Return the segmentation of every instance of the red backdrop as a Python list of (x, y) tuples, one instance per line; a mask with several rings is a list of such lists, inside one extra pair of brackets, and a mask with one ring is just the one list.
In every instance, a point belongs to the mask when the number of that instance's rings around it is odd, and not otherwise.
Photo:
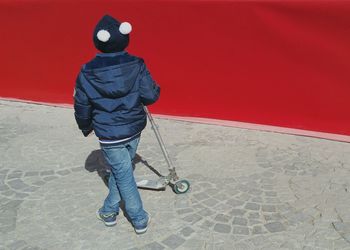
[(350, 135), (350, 74), (350, 1), (344, 1), (199, 1), (130, 1), (84, 1), (80, 0), (64, 1), (36, 1), (0, 0), (1, 61), (0, 66), (0, 96), (55, 103), (71, 103), (75, 78), (82, 64), (91, 59), (96, 52), (93, 46), (91, 36), (95, 24), (103, 14), (108, 13), (123, 21), (131, 21), (133, 28), (129, 52), (144, 58), (154, 77), (162, 87), (161, 100), (151, 108), (154, 113), (213, 118), (247, 122)]

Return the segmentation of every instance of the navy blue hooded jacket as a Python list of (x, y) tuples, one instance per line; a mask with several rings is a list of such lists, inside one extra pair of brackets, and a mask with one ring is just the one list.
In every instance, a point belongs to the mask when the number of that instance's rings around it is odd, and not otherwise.
[(75, 117), (78, 125), (85, 136), (93, 129), (97, 137), (101, 140), (119, 140), (131, 137), (140, 133), (146, 127), (147, 117), (142, 105), (149, 105), (155, 102), (159, 98), (160, 88), (152, 78), (143, 60), (137, 57), (131, 55), (124, 51), (122, 52), (97, 54), (96, 58), (83, 66), (76, 81), (74, 100)]

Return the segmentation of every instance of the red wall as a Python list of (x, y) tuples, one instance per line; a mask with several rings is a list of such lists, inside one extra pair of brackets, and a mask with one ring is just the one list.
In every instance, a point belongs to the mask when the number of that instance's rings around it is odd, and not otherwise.
[(56, 103), (71, 103), (75, 78), (82, 64), (92, 58), (96, 52), (91, 41), (92, 32), (95, 24), (103, 14), (108, 13), (122, 20), (132, 22), (133, 28), (129, 52), (144, 58), (154, 77), (162, 87), (161, 101), (152, 107), (153, 112), (174, 115), (204, 117), (247, 122), (350, 135), (350, 64), (350, 1), (205, 1), (130, 1), (77, 1), (64, 1), (60, 0), (36, 1), (0, 0), (0, 56), (0, 96)]

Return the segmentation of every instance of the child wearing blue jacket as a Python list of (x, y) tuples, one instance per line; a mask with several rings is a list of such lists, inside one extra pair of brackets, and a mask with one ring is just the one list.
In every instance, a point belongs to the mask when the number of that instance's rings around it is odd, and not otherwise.
[(151, 217), (143, 208), (142, 201), (139, 194), (133, 174), (132, 162), (140, 139), (141, 131), (146, 127), (147, 117), (142, 106), (153, 104), (159, 98), (160, 88), (152, 78), (143, 60), (129, 54), (125, 50), (129, 43), (129, 35), (132, 26), (126, 22), (121, 23), (112, 17), (107, 15), (98, 22), (93, 34), (93, 39), (95, 46), (101, 53), (83, 66), (76, 80), (74, 99), (75, 119), (84, 136), (89, 135), (93, 130), (99, 139), (101, 149), (106, 160), (111, 165), (111, 173), (108, 184), (109, 192), (102, 207), (97, 212), (97, 216), (107, 226), (112, 226), (116, 224), (116, 218), (119, 212), (119, 204), (122, 199), (125, 204), (125, 209), (131, 221), (136, 233), (140, 234), (146, 232)]

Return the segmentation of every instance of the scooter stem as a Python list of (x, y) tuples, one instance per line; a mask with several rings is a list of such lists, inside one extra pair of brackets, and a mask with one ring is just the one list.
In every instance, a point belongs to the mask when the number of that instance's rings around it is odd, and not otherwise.
[(151, 124), (151, 126), (155, 134), (160, 146), (166, 161), (170, 172), (175, 171), (175, 168), (173, 164), (165, 147), (165, 145), (160, 134), (157, 126), (151, 114), (146, 106), (144, 106), (144, 109)]

